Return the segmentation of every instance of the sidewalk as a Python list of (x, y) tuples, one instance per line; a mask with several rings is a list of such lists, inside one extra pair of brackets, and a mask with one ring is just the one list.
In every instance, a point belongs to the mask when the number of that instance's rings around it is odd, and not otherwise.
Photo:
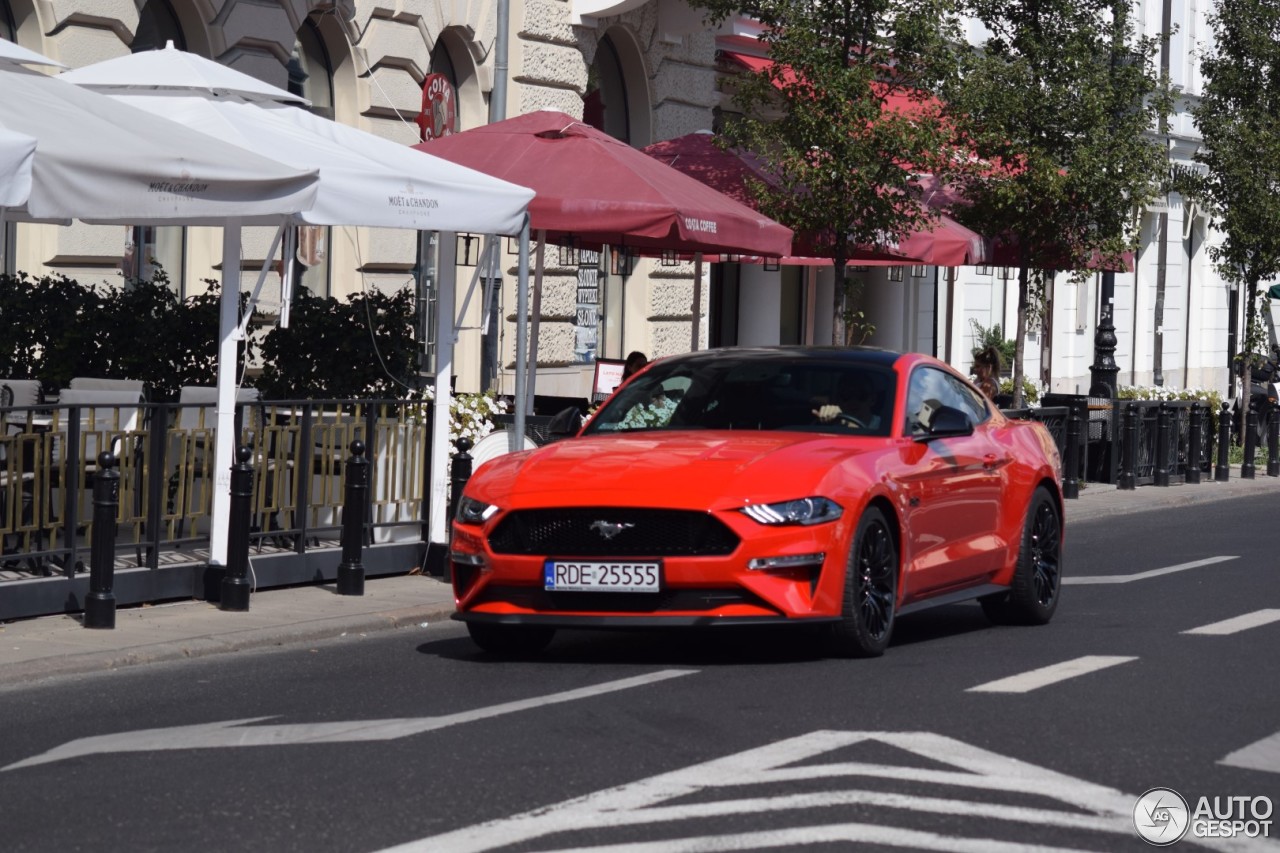
[[(149, 662), (173, 660), (395, 629), (418, 630), (426, 624), (448, 619), (454, 608), (451, 586), (437, 579), (420, 574), (367, 579), (363, 596), (338, 596), (333, 584), (266, 590), (253, 594), (248, 612), (224, 612), (209, 602), (191, 601), (119, 609), (114, 630), (84, 629), (78, 616), (49, 616), (0, 624), (0, 685), (10, 685), (53, 676), (107, 670)], [(1067, 524), (1126, 514), (1262, 494), (1280, 494), (1280, 477), (1267, 477), (1263, 467), (1252, 480), (1241, 479), (1235, 467), (1228, 482), (1219, 483), (1209, 479), (1197, 485), (1145, 486), (1128, 492), (1100, 482), (1084, 484), (1077, 499), (1066, 501)]]

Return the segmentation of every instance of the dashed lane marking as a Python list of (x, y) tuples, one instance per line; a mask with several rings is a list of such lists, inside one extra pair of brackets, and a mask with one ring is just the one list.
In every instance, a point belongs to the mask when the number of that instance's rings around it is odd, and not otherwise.
[(1222, 636), (1236, 633), (1280, 621), (1280, 609), (1264, 609), (1181, 632), (1185, 634)]
[(1069, 576), (1062, 579), (1064, 585), (1120, 584), (1143, 580), (1238, 559), (1238, 556), (1217, 556), (1166, 567), (1125, 575), (1083, 576)]
[(1023, 693), (1138, 659), (1130, 656), (1084, 656), (1078, 658), (1011, 676), (970, 688), (965, 692)]

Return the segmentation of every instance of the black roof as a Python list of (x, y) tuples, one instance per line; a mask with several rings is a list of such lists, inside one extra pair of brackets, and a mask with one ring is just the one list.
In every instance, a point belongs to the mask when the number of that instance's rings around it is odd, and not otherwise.
[(666, 357), (662, 361), (729, 363), (740, 361), (777, 360), (792, 361), (810, 360), (829, 362), (837, 360), (889, 369), (903, 354), (891, 350), (861, 346), (846, 347), (828, 346), (771, 346), (767, 347), (728, 347), (705, 350)]

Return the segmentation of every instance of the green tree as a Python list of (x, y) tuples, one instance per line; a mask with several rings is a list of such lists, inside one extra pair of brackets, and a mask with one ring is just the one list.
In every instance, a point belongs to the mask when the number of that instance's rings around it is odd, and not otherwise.
[(1130, 0), (968, 0), (969, 10), (990, 32), (990, 38), (964, 52), (960, 73), (944, 92), (950, 116), (976, 156), (955, 182), (964, 203), (951, 212), (965, 224), (1010, 246), (1019, 270), (1019, 298), (1014, 365), (1015, 407), (1022, 404), (1024, 348), (1029, 317), (1038, 315), (1049, 270), (1072, 270), (1082, 282), (1091, 264), (1119, 268), (1123, 253), (1136, 247), (1135, 211), (1155, 196), (1168, 167), (1164, 139), (1151, 131), (1164, 132), (1173, 100), (1166, 80), (1154, 66), (1160, 40), (1136, 36)]
[[(837, 283), (834, 300), (833, 344), (846, 344), (849, 313), (846, 261), (857, 248), (887, 248), (937, 217), (920, 203), (913, 170), (945, 175), (951, 167), (950, 130), (932, 93), (953, 68), (952, 49), (960, 34), (952, 0), (846, 0), (842, 2), (798, 2), (794, 0), (693, 0), (716, 23), (741, 12), (764, 25), (760, 38), (774, 63), (758, 73), (745, 74), (733, 81), (733, 104), (741, 114), (726, 120), (722, 135), (732, 146), (754, 152), (778, 184), (753, 186), (761, 211), (794, 229), (812, 243), (805, 251), (833, 259)], [(884, 108), (889, 98), (912, 102), (903, 112)]]
[(1208, 16), (1215, 43), (1200, 61), (1204, 82), (1200, 102), (1192, 110), (1205, 144), (1195, 158), (1209, 168), (1204, 186), (1222, 241), (1208, 249), (1224, 279), (1244, 289), (1246, 306), (1245, 340), (1242, 345), (1245, 400), (1251, 383), (1252, 353), (1265, 351), (1265, 321), (1258, 303), (1259, 285), (1280, 275), (1280, 124), (1280, 5), (1266, 0), (1217, 0), (1216, 9)]

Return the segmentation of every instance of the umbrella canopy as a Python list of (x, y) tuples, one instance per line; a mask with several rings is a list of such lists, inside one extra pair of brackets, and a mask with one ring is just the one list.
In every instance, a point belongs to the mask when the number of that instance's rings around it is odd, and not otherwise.
[(248, 100), (266, 100), (310, 105), (306, 99), (212, 60), (176, 48), (170, 40), (164, 49), (140, 52), (102, 61), (87, 67), (66, 73), (63, 78), (81, 85), (92, 85), (96, 82), (109, 81), (112, 86), (137, 90), (199, 90), (221, 95), (235, 95)]
[(26, 135), (0, 128), (0, 208), (13, 207), (24, 203), (30, 193), (32, 166), (36, 148), (36, 140)]
[(534, 189), (537, 193), (529, 208), (531, 228), (546, 232), (549, 239), (575, 235), (581, 242), (678, 251), (751, 253), (776, 257), (791, 253), (792, 231), (734, 199), (561, 112), (543, 110), (415, 145), (419, 150)]
[[(314, 204), (294, 215), (295, 222), (320, 225), (344, 225), (517, 234), (533, 191), (435, 157), (428, 157), (373, 134), (320, 117), (298, 107), (269, 100), (271, 91), (294, 101), (294, 96), (205, 58), (171, 48), (134, 54), (63, 73), (60, 78), (111, 96), (114, 101), (177, 121), (193, 130), (252, 151), (271, 151), (274, 158), (299, 168), (319, 169), (320, 179)], [(150, 78), (157, 65), (177, 68), (172, 77)], [(148, 81), (140, 86), (132, 82), (139, 79)]]
[(7, 218), (42, 220), (80, 219), (92, 223), (219, 225), (230, 219), (276, 222), (287, 213), (309, 207), (315, 199), (315, 170), (291, 167), (49, 76), (10, 64), (0, 66), (4, 96), (0, 100), (0, 128), (37, 140), (28, 196), (5, 213)]
[[(755, 205), (751, 190), (751, 181), (758, 181), (777, 187), (777, 180), (768, 173), (762, 162), (748, 152), (726, 151), (717, 145), (712, 134), (701, 131), (647, 146), (643, 151), (680, 171), (747, 205)], [(881, 266), (922, 264), (937, 266), (957, 266), (981, 263), (986, 257), (985, 244), (981, 236), (943, 214), (934, 226), (910, 233), (902, 242), (880, 249), (862, 248), (851, 251), (850, 263)], [(830, 263), (830, 259), (806, 257), (783, 258), (783, 263), (808, 264)]]
[(0, 65), (38, 65), (64, 68), (64, 64), (5, 39), (0, 39)]

